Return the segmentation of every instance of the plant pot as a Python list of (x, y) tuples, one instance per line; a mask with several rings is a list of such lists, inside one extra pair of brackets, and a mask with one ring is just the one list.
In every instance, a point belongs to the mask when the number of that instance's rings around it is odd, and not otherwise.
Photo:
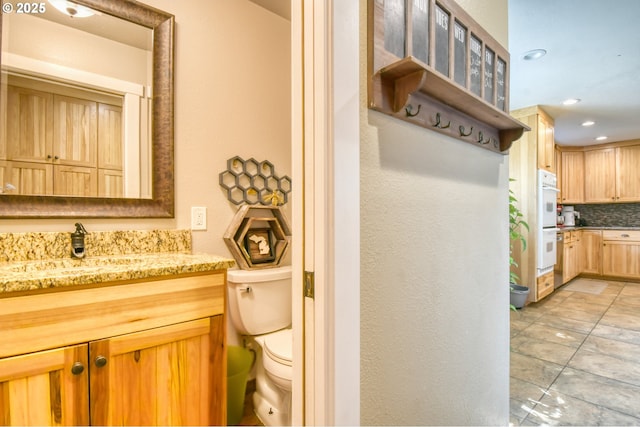
[(530, 290), (528, 287), (512, 284), (510, 284), (510, 304), (517, 308), (522, 308), (525, 304)]

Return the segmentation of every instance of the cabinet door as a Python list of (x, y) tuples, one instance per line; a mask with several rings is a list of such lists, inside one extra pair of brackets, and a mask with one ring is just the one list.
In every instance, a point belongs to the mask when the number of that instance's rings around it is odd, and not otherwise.
[(616, 200), (622, 202), (631, 202), (640, 201), (640, 145), (636, 146), (617, 147), (617, 195)]
[(602, 274), (601, 248), (602, 246), (602, 232), (599, 230), (582, 230), (581, 248), (582, 252), (582, 256), (580, 257), (582, 265), (581, 271), (585, 273), (594, 274)]
[(576, 203), (582, 203), (584, 200), (584, 153), (576, 151), (567, 151), (562, 153), (562, 178), (561, 182), (562, 202), (563, 204)]
[(640, 242), (610, 241), (605, 241), (603, 244), (602, 271), (603, 275), (607, 275), (630, 278), (640, 278)]
[(77, 98), (58, 95), (54, 95), (54, 114), (53, 133), (54, 157), (57, 163), (67, 165), (97, 167), (97, 106), (96, 102)]
[(538, 160), (538, 168), (547, 170), (550, 172), (555, 172), (555, 153), (554, 130), (553, 125), (545, 119), (546, 118), (538, 114), (537, 127), (537, 138)]
[(101, 168), (115, 170), (122, 170), (123, 166), (122, 107), (99, 103), (98, 106), (98, 167)]
[[(215, 396), (220, 396), (219, 390), (214, 393), (212, 386), (216, 367), (215, 357), (211, 357), (216, 335), (222, 344), (224, 332), (220, 315), (211, 319), (203, 319), (126, 335), (90, 343), (90, 355), (91, 371), (90, 382), (92, 423), (102, 425), (226, 425), (226, 407), (222, 410), (212, 402)], [(227, 384), (220, 379), (216, 379), (222, 387)], [(217, 360), (218, 365), (225, 363), (224, 358)]]
[(601, 149), (588, 151), (584, 152), (585, 172), (585, 202), (596, 202), (607, 203), (616, 200), (616, 152), (614, 148)]
[(88, 363), (88, 354), (87, 344), (74, 346), (0, 359), (0, 425), (36, 425), (40, 426), (65, 425), (89, 425)]
[(10, 194), (31, 195), (53, 195), (54, 190), (53, 177), (53, 165), (42, 163), (18, 162), (14, 161), (12, 162), (7, 162), (5, 183), (9, 183), (16, 188)]
[(31, 162), (51, 162), (53, 158), (52, 139), (51, 127), (53, 122), (53, 96), (49, 93), (21, 87), (9, 86), (7, 93), (7, 159), (11, 160)]
[(59, 165), (54, 165), (54, 194), (58, 196), (96, 197), (98, 193), (98, 179), (97, 168)]

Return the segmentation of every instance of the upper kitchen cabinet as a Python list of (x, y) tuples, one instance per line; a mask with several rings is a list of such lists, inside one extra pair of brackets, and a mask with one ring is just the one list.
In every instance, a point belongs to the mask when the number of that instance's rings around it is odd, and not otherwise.
[(536, 164), (538, 169), (543, 169), (553, 173), (556, 172), (554, 131), (554, 122), (552, 118), (538, 106), (511, 111), (511, 115), (519, 120), (524, 124), (531, 128), (531, 132), (526, 133), (522, 139), (524, 143), (529, 144), (536, 148)]
[[(579, 147), (562, 148), (562, 176), (561, 185), (562, 203), (601, 203), (624, 202), (636, 202), (640, 201), (640, 157), (640, 145), (637, 140), (594, 146)], [(584, 197), (580, 199), (578, 184), (579, 179), (584, 179)], [(564, 159), (571, 159), (569, 165), (564, 164)], [(565, 179), (572, 180), (568, 183), (564, 183)]]
[(562, 168), (561, 189), (561, 201), (563, 204), (584, 203), (585, 183), (585, 160), (583, 151), (562, 151), (561, 158)]

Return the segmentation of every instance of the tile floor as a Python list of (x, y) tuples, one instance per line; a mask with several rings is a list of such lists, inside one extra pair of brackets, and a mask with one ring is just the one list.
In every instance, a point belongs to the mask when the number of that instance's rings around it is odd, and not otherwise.
[[(594, 293), (588, 279), (579, 278), (563, 286), (539, 303), (530, 304), (511, 315), (510, 425), (640, 425), (640, 283), (594, 280), (590, 283), (605, 282), (606, 286), (600, 293)], [(581, 291), (566, 290), (577, 281), (588, 286)]]

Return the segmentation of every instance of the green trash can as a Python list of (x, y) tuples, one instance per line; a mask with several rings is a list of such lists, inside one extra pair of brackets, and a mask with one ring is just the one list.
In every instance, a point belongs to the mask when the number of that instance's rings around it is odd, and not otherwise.
[(255, 352), (239, 346), (228, 346), (227, 351), (227, 425), (238, 425), (242, 419), (244, 408), (244, 403), (246, 390), (247, 378), (255, 360)]

